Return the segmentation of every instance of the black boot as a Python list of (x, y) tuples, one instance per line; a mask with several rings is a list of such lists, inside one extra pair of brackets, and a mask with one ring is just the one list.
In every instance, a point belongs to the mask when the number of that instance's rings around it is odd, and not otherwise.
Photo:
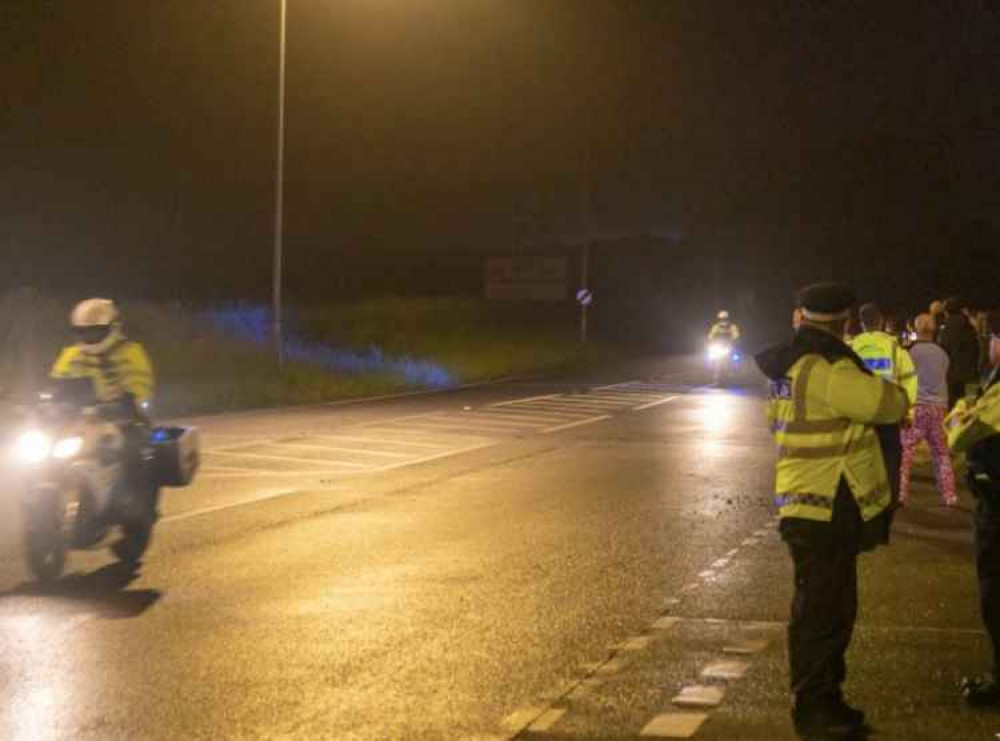
[(831, 701), (820, 704), (795, 707), (792, 712), (793, 721), (797, 734), (803, 739), (846, 739), (857, 738), (864, 730), (863, 720), (859, 721), (855, 715), (860, 711), (853, 711), (845, 705)]

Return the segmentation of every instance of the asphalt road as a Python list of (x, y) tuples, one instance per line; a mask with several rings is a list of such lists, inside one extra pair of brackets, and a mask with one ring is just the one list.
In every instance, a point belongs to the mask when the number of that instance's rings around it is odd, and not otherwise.
[[(792, 575), (770, 505), (773, 455), (754, 376), (739, 390), (711, 390), (695, 360), (654, 359), (570, 382), (515, 383), (438, 395), (200, 419), (207, 456), (196, 486), (166, 491), (155, 541), (139, 574), (122, 573), (104, 550), (74, 554), (69, 573), (52, 593), (32, 587), (20, 556), (17, 492), (8, 485), (0, 506), (0, 739), (323, 738), (364, 739), (579, 739), (655, 737), (790, 739), (783, 636)], [(868, 711), (881, 739), (995, 739), (1000, 715), (965, 710), (956, 693), (960, 676), (986, 669), (987, 644), (978, 619), (967, 513), (939, 509), (926, 482), (899, 523), (895, 545), (864, 560), (862, 616), (851, 658), (850, 697)]]

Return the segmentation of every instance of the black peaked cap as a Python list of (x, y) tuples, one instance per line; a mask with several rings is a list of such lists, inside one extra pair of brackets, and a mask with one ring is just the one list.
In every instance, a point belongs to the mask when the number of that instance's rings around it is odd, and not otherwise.
[(809, 285), (799, 291), (797, 302), (798, 306), (812, 312), (822, 314), (839, 314), (849, 309), (856, 301), (856, 292), (850, 287), (841, 283), (831, 282), (823, 282)]

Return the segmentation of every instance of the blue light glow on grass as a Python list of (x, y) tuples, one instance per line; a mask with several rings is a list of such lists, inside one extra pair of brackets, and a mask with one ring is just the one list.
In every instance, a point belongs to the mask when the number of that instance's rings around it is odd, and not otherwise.
[[(388, 357), (377, 345), (371, 345), (364, 351), (329, 346), (306, 340), (289, 332), (284, 339), (283, 346), (285, 358), (293, 362), (304, 363), (355, 375), (388, 374), (403, 377), (408, 384), (436, 388), (446, 388), (458, 385), (458, 379), (439, 363), (408, 357)], [(218, 308), (205, 312), (206, 319), (215, 330), (233, 339), (263, 346), (271, 343), (271, 311), (266, 307), (249, 305), (230, 308)]]

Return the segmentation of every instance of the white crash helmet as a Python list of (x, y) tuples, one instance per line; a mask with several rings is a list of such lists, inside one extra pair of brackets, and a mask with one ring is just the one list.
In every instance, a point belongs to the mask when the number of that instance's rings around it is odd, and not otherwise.
[(729, 314), (727, 310), (723, 310), (718, 312), (717, 319), (721, 321), (725, 321), (729, 319)]
[(107, 351), (123, 338), (119, 311), (112, 300), (99, 298), (92, 298), (80, 302), (73, 310), (70, 317), (72, 328), (77, 340), (77, 344), (85, 352), (92, 354), (100, 354)]

